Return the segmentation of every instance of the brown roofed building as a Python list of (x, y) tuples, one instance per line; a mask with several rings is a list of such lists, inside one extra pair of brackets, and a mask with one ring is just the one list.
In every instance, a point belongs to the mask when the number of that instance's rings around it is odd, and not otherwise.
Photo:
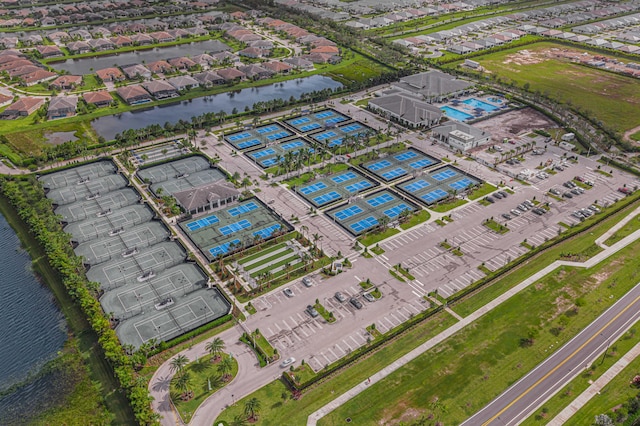
[(1, 118), (6, 119), (16, 119), (21, 117), (25, 117), (33, 113), (41, 107), (45, 102), (44, 98), (24, 97), (12, 104), (7, 107), (0, 115)]
[(26, 86), (31, 86), (40, 83), (56, 78), (58, 74), (38, 68), (38, 69), (26, 74), (21, 75), (20, 78)]
[(82, 76), (68, 75), (64, 75), (57, 78), (50, 83), (50, 87), (60, 90), (70, 90), (82, 85)]
[(97, 107), (105, 107), (110, 105), (114, 102), (113, 98), (109, 92), (105, 90), (101, 90), (103, 91), (91, 92), (85, 93), (82, 95), (84, 100), (87, 104), (91, 104)]
[(77, 96), (56, 96), (51, 99), (49, 105), (48, 109), (47, 114), (48, 119), (56, 119), (69, 117), (75, 115), (77, 106), (78, 98)]
[(155, 80), (143, 83), (143, 87), (156, 99), (162, 99), (175, 97), (179, 96), (179, 95), (175, 87), (163, 80)]
[(97, 76), (102, 82), (115, 82), (124, 81), (126, 78), (124, 74), (117, 68), (113, 67), (111, 68), (107, 68), (95, 71)]
[(43, 58), (55, 57), (60, 56), (64, 56), (64, 54), (58, 46), (52, 45), (44, 45), (42, 46), (36, 46), (36, 49), (40, 54)]
[(188, 213), (194, 214), (226, 205), (238, 199), (241, 193), (231, 184), (227, 182), (215, 182), (206, 185), (177, 192), (172, 194), (180, 206)]
[(179, 57), (177, 58), (173, 58), (168, 60), (169, 64), (170, 64), (175, 68), (179, 70), (187, 70), (192, 68), (196, 66), (197, 64), (192, 60), (186, 57)]
[(150, 94), (142, 87), (139, 85), (128, 85), (130, 86), (119, 87), (116, 91), (123, 100), (130, 105), (135, 105), (150, 102), (152, 101)]
[(242, 72), (235, 68), (227, 68), (223, 69), (216, 70), (216, 73), (226, 81), (224, 82), (229, 82), (243, 79), (247, 76)]
[(271, 62), (268, 62), (259, 64), (264, 68), (272, 71), (275, 73), (280, 73), (285, 74), (289, 73), (292, 68), (294, 68), (290, 65), (279, 61), (275, 61)]
[(169, 72), (173, 70), (173, 67), (167, 61), (163, 60), (158, 60), (158, 61), (147, 63), (146, 66), (152, 73), (156, 74)]

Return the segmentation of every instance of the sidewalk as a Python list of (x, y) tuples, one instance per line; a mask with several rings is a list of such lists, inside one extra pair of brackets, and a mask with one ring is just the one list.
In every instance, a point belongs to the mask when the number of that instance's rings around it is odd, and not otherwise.
[[(640, 238), (640, 229), (610, 247), (606, 247), (602, 252), (584, 262), (578, 262), (556, 261), (531, 276), (452, 326), (371, 376), (369, 380), (357, 385), (313, 413), (308, 417), (307, 426), (315, 426), (318, 420), (367, 389), (371, 384), (375, 384), (435, 346), (473, 322), (559, 267), (564, 266), (582, 267), (589, 268), (604, 260)], [(628, 215), (632, 218), (636, 216), (639, 207)]]

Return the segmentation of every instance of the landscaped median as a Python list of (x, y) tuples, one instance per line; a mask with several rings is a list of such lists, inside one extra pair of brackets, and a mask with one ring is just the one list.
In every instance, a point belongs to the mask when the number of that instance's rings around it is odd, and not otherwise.
[(267, 340), (257, 328), (256, 330), (250, 333), (245, 333), (241, 336), (240, 341), (248, 345), (254, 352), (259, 362), (260, 367), (264, 367), (269, 364), (278, 360), (280, 356), (277, 350)]

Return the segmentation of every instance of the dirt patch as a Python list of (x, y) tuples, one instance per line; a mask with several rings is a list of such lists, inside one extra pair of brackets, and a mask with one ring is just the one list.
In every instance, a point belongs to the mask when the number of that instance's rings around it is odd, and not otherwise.
[(552, 49), (546, 50), (533, 50), (533, 51), (525, 49), (517, 52), (511, 55), (506, 56), (504, 60), (503, 59), (503, 64), (511, 64), (511, 63), (522, 66), (523, 65), (530, 65), (539, 63), (549, 59), (548, 52)]
[(542, 114), (535, 110), (527, 107), (522, 109), (509, 111), (503, 114), (497, 115), (473, 124), (473, 126), (491, 133), (493, 141), (502, 141), (505, 137), (510, 139), (517, 135), (525, 134), (537, 129), (547, 129), (557, 127), (555, 123)]
[(392, 425), (405, 424), (410, 423), (424, 415), (425, 410), (419, 410), (414, 408), (410, 408), (405, 410), (399, 418), (391, 420), (385, 420), (383, 419), (378, 422), (379, 425)]

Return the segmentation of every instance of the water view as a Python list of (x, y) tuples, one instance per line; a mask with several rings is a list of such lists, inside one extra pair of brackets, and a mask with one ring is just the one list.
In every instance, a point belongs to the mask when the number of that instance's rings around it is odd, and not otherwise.
[(125, 130), (142, 128), (152, 124), (163, 125), (167, 122), (174, 123), (181, 119), (189, 121), (191, 117), (201, 115), (208, 112), (218, 112), (222, 110), (229, 114), (235, 109), (242, 112), (246, 106), (251, 107), (254, 103), (267, 101), (280, 98), (288, 100), (292, 96), (297, 99), (304, 93), (308, 93), (329, 88), (334, 89), (340, 88), (342, 84), (330, 78), (318, 75), (257, 87), (243, 89), (239, 91), (204, 97), (169, 105), (152, 107), (146, 110), (122, 113), (116, 116), (109, 116), (101, 117), (93, 121), (92, 125), (98, 134), (108, 140), (114, 139), (115, 135)]
[[(0, 392), (24, 380), (31, 374), (35, 374), (47, 362), (56, 357), (58, 351), (62, 348), (66, 338), (66, 327), (63, 315), (56, 306), (52, 293), (46, 286), (40, 283), (31, 269), (31, 260), (27, 252), (22, 249), (17, 235), (9, 225), (4, 216), (0, 215), (0, 256), (3, 260), (0, 264), (0, 293), (3, 297), (0, 315)], [(34, 408), (38, 403), (35, 399), (40, 392), (39, 388), (46, 384), (40, 379), (28, 385), (29, 391), (19, 390), (13, 394), (5, 395), (0, 398), (0, 423), (6, 414), (5, 410), (11, 405), (6, 403), (17, 395), (21, 393), (21, 400), (30, 402)]]
[(57, 71), (67, 71), (71, 74), (76, 75), (90, 74), (97, 70), (110, 67), (144, 63), (149, 62), (183, 56), (193, 56), (205, 53), (216, 53), (230, 49), (227, 45), (217, 40), (201, 41), (167, 47), (157, 47), (152, 49), (122, 53), (114, 55), (106, 55), (94, 57), (89, 57), (77, 59), (69, 59), (63, 62), (53, 63), (48, 64)]

